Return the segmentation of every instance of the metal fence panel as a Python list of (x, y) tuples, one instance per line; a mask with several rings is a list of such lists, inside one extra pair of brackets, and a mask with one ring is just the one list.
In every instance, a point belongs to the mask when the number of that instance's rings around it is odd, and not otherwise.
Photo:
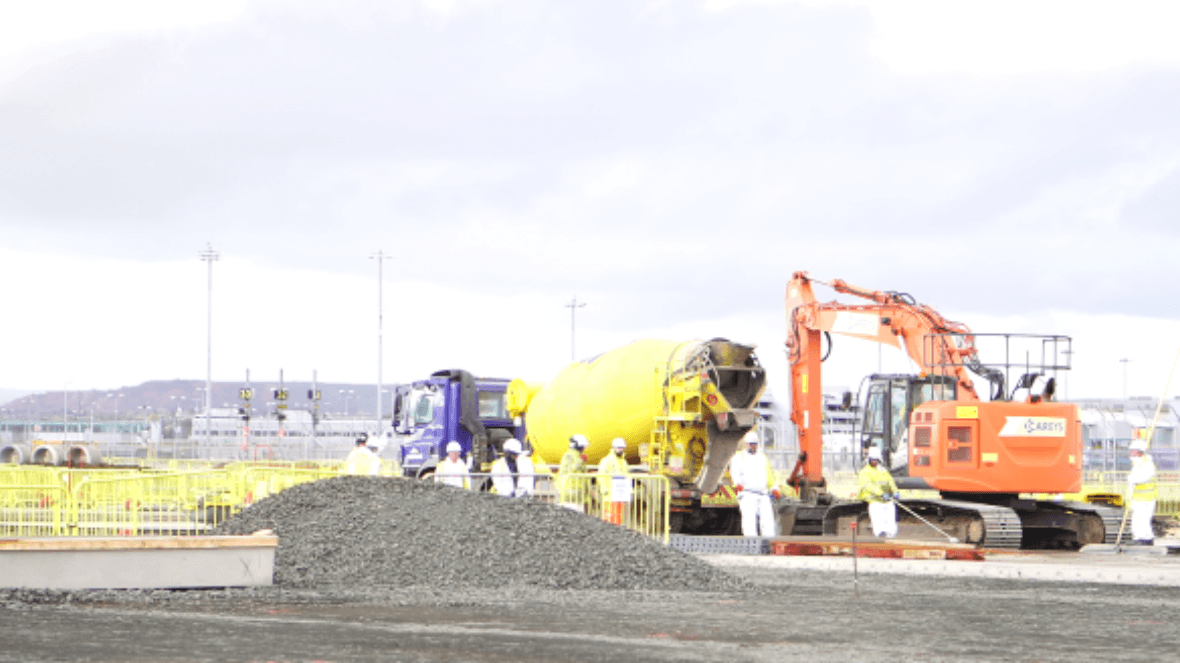
[(512, 479), (520, 485), (522, 478), (526, 487), (532, 482), (532, 487), (524, 497), (553, 504), (598, 518), (656, 539), (667, 545), (670, 533), (670, 485), (667, 477), (648, 474), (632, 474), (609, 481), (597, 474), (553, 474), (546, 472), (533, 475), (511, 474), (471, 473), (465, 485), (461, 478), (433, 475), (434, 481), (469, 490), (495, 492), (493, 478)]

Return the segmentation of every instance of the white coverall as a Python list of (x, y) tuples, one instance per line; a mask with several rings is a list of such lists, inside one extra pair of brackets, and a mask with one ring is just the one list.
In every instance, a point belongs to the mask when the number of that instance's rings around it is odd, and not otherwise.
[(1155, 510), (1158, 491), (1156, 473), (1156, 468), (1150, 455), (1145, 455), (1135, 460), (1128, 476), (1129, 487), (1132, 492), (1131, 503), (1131, 522), (1132, 538), (1137, 541), (1154, 541), (1152, 522)]
[(465, 489), (470, 489), (469, 471), (465, 462), (460, 458), (452, 462), (449, 457), (444, 459), (438, 466), (436, 472), (437, 481), (442, 484)]
[(491, 471), (492, 484), (497, 494), (508, 497), (520, 497), (532, 494), (534, 486), (534, 469), (531, 458), (522, 454), (516, 457), (517, 471), (514, 477), (505, 458), (501, 457), (493, 463)]
[(747, 450), (742, 450), (733, 457), (730, 464), (730, 473), (734, 484), (742, 486), (743, 490), (738, 495), (739, 507), (742, 519), (742, 530), (743, 536), (773, 537), (777, 535), (776, 519), (771, 498), (773, 487), (773, 475), (769, 460), (761, 450), (751, 453)]
[(898, 489), (890, 473), (878, 462), (876, 466), (871, 463), (866, 464), (858, 474), (858, 484), (860, 489), (857, 498), (866, 501), (869, 515), (875, 536), (894, 537), (898, 534), (898, 526), (896, 520), (896, 507), (892, 500), (885, 497), (895, 495)]

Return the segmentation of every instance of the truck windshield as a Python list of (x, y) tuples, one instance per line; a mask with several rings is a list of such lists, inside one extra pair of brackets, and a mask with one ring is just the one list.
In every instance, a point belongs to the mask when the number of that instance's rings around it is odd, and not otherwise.
[(415, 390), (411, 392), (410, 401), (413, 405), (412, 414), (413, 424), (417, 425), (433, 423), (434, 418), (434, 410), (436, 406), (436, 399), (439, 398), (438, 394), (432, 390)]

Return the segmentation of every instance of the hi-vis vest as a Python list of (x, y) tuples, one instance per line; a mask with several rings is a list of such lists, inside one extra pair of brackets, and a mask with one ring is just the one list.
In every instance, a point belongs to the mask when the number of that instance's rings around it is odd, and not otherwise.
[(1156, 501), (1158, 497), (1158, 483), (1154, 476), (1150, 481), (1142, 483), (1135, 484), (1132, 497), (1132, 501), (1141, 502)]
[[(1143, 474), (1147, 473), (1146, 481), (1132, 483), (1132, 499), (1133, 502), (1149, 502), (1158, 500), (1158, 490), (1157, 475), (1155, 469), (1153, 460), (1149, 457), (1144, 457), (1140, 462), (1140, 464), (1133, 467), (1129, 478), (1133, 480)], [(1150, 463), (1150, 469), (1146, 471), (1143, 467)]]

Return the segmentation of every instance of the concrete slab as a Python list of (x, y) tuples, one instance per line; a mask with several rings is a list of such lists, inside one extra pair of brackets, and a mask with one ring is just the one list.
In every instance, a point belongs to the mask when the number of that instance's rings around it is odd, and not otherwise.
[[(902, 559), (857, 558), (858, 573), (884, 573), (920, 576), (968, 577), (1057, 582), (1163, 586), (1180, 587), (1180, 557), (1165, 556), (1084, 555), (1064, 553), (1009, 553), (988, 555), (984, 562)], [(841, 572), (853, 572), (852, 557), (799, 556), (697, 555), (702, 559), (718, 566), (742, 566), (785, 569), (802, 569)]]
[(274, 555), (279, 539), (267, 531), (248, 536), (45, 538), (0, 539), (0, 587), (48, 589), (204, 588), (272, 585), (273, 581)]

